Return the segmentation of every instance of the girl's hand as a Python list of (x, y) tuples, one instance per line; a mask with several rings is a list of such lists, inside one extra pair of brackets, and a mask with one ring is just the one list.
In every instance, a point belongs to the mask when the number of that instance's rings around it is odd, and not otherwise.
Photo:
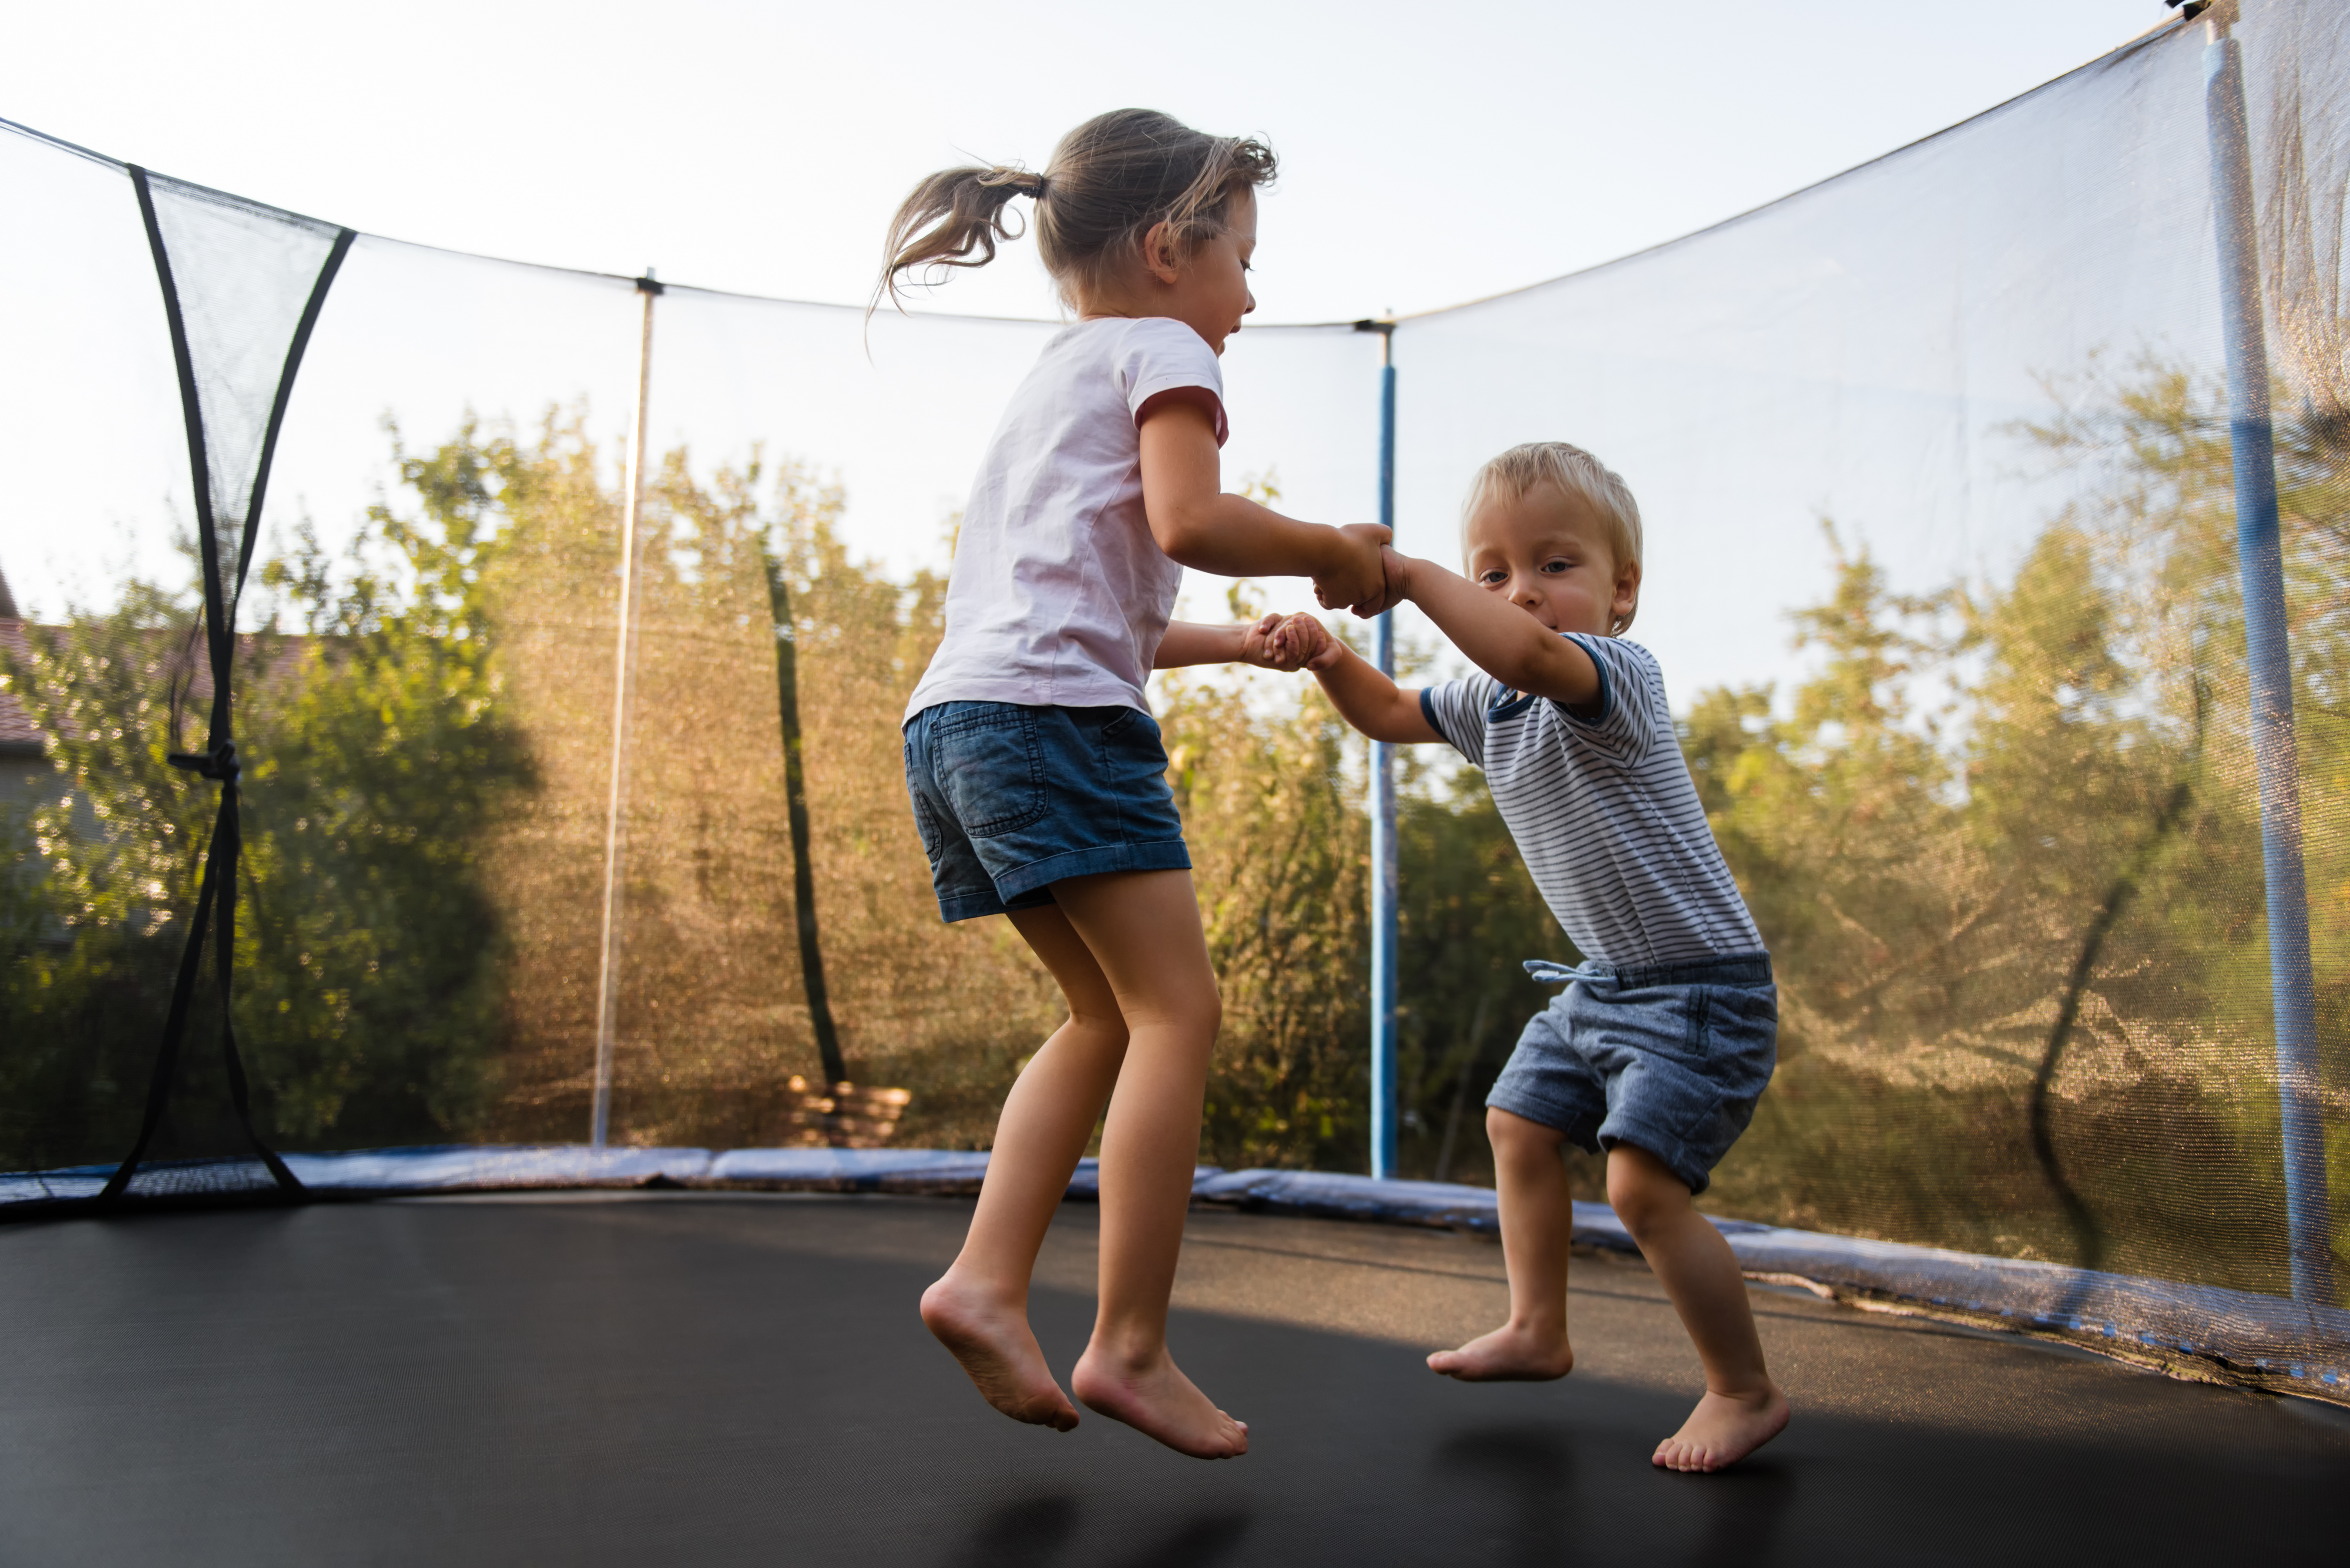
[(1371, 617), (1387, 607), (1386, 578), (1381, 553), (1391, 535), (1388, 529), (1376, 524), (1347, 524), (1334, 530), (1341, 538), (1333, 560), (1313, 578), (1317, 602), (1326, 609), (1351, 608), (1357, 616)]
[(1253, 667), (1293, 673), (1304, 666), (1305, 654), (1295, 650), (1293, 641), (1285, 637), (1286, 624), (1280, 614), (1269, 613), (1244, 631), (1238, 662)]
[(1354, 607), (1353, 612), (1359, 618), (1367, 618), (1405, 601), (1410, 597), (1409, 559), (1400, 555), (1391, 545), (1382, 545), (1381, 557), (1384, 587), (1382, 600), (1374, 607)]
[(1300, 667), (1315, 671), (1327, 669), (1344, 648), (1316, 618), (1300, 611), (1284, 619), (1277, 637), (1295, 662), (1291, 668)]

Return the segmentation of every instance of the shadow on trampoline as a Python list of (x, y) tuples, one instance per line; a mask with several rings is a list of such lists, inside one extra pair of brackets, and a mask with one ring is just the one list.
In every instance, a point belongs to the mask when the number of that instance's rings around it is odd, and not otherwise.
[(1055, 1491), (1018, 1499), (987, 1511), (972, 1528), (967, 1551), (947, 1560), (957, 1568), (985, 1568), (1000, 1563), (1048, 1561), (1062, 1549), (1076, 1530), (1080, 1511), (1079, 1501), (1065, 1492)]
[[(0, 1563), (910, 1563), (926, 1568), (1551, 1562), (1604, 1552), (1667, 1563), (2164, 1562), (2218, 1552), (2276, 1563), (2339, 1561), (2331, 1500), (2350, 1475), (2350, 1423), (2295, 1401), (2179, 1383), (2021, 1341), (1855, 1314), (1795, 1293), (1759, 1294), (1767, 1344), (1799, 1411), (1790, 1433), (1748, 1465), (1716, 1478), (1667, 1475), (1647, 1462), (1696, 1392), (1696, 1365), (1652, 1279), (1635, 1266), (1580, 1261), (1573, 1308), (1583, 1364), (1565, 1384), (1465, 1386), (1427, 1374), (1419, 1355), (1488, 1321), (1504, 1301), (1497, 1248), (1442, 1231), (1195, 1212), (1172, 1333), (1189, 1370), (1253, 1426), (1253, 1453), (1236, 1464), (1196, 1465), (1097, 1417), (1067, 1436), (1012, 1425), (987, 1411), (921, 1330), (911, 1303), (959, 1241), (970, 1208), (960, 1199), (682, 1194), (425, 1200), (28, 1225), (0, 1231), (0, 1301), (13, 1352), (0, 1366)], [(1087, 1333), (1097, 1211), (1072, 1203), (1046, 1245), (1032, 1313), (1049, 1356), (1066, 1370)]]
[[(1055, 1491), (1028, 1497), (988, 1511), (971, 1533), (969, 1543), (942, 1560), (949, 1568), (1000, 1568), (1003, 1565), (1087, 1560), (1064, 1554), (1076, 1532), (1081, 1505), (1072, 1495)], [(1252, 1509), (1211, 1506), (1174, 1521), (1146, 1544), (1108, 1559), (1121, 1568), (1208, 1568), (1231, 1561), (1254, 1521)]]
[[(1440, 1484), (1458, 1490), (1473, 1511), (1492, 1520), (1505, 1540), (1518, 1544), (1517, 1557), (1529, 1563), (1555, 1561), (1561, 1523), (1574, 1518), (1577, 1501), (1575, 1447), (1558, 1430), (1545, 1426), (1513, 1424), (1464, 1430), (1446, 1439), (1436, 1450), (1433, 1470)], [(1794, 1500), (1794, 1476), (1767, 1452), (1731, 1471), (1711, 1479), (1700, 1512), (1704, 1521), (1689, 1562), (1727, 1563), (1770, 1560), (1781, 1518)]]

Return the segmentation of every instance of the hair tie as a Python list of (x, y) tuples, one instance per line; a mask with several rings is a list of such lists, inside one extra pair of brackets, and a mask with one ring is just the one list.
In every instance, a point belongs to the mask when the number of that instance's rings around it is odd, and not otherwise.
[(979, 183), (985, 187), (1004, 190), (1014, 194), (1025, 194), (1039, 200), (1045, 194), (1046, 182), (1044, 175), (1017, 168), (999, 166), (981, 177)]

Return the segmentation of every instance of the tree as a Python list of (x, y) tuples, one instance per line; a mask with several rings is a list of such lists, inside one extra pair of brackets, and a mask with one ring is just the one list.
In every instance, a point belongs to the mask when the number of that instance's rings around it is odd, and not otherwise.
[[(1888, 593), (1866, 556), (1840, 553), (1835, 597), (1797, 618), (1798, 635), (1827, 656), (1780, 722), (1767, 691), (1705, 691), (1692, 704), (1683, 740), (1714, 828), (1775, 958), (1783, 996), (1782, 1069), (1750, 1132), (1718, 1174), (1713, 1201), (1735, 1211), (1832, 1229), (2263, 1289), (2283, 1288), (2282, 1226), (2244, 1217), (2282, 1214), (2256, 799), (2251, 765), (2228, 444), (2215, 390), (2159, 365), (2138, 365), (2125, 380), (2085, 385), (2062, 420), (2026, 434), (2082, 472), (2081, 500), (2049, 524), (2008, 585), (1908, 599)], [(2313, 415), (2280, 431), (2312, 888), (2337, 887), (2350, 869), (2343, 822), (2321, 804), (2345, 799), (2345, 735), (2327, 708), (2344, 684), (2345, 451), (2325, 419)], [(2314, 909), (2324, 1035), (2339, 1043), (2350, 983), (2350, 920)], [(2337, 1043), (2328, 1070), (2337, 1107), (2344, 1064)]]
[[(531, 778), (530, 763), (501, 710), (488, 662), (478, 565), (484, 544), (463, 503), (466, 474), (418, 471), (411, 479), (442, 484), (435, 530), (381, 525), (338, 571), (303, 527), (293, 556), (266, 565), (261, 578), (303, 622), (300, 634), (258, 633), (244, 654), (245, 900), (235, 951), (239, 1033), (265, 1137), (286, 1148), (441, 1140), (471, 1134), (492, 1092), (503, 973), (501, 937), (484, 889), (478, 854), (484, 827)], [(7, 661), (5, 678), (47, 733), (66, 793), (30, 814), (16, 847), (23, 873), (4, 884), (16, 940), (0, 971), (0, 1001), (15, 1042), (0, 1061), (0, 1148), (28, 1167), (120, 1158), (130, 1146), (212, 809), (207, 792), (164, 764), (193, 682), (192, 597), (134, 581), (110, 611), (72, 614), (63, 627), (32, 628), (27, 656)], [(229, 1152), (241, 1147), (226, 1125), (216, 1053), (202, 1048), (211, 1013), (199, 1007), (161, 1155)], [(67, 940), (26, 940), (46, 924)]]

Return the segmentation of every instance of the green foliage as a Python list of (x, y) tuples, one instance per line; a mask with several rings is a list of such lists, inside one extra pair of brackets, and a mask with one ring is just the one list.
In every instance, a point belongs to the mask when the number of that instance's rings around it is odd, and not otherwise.
[(1368, 829), (1342, 776), (1347, 737), (1342, 722), (1318, 697), (1268, 715), (1253, 711), (1247, 685), (1175, 678), (1162, 688), (1158, 715), (1170, 759), (1170, 776), (1183, 816), (1210, 951), (1225, 999), (1225, 1023), (1210, 1087), (1204, 1157), (1227, 1165), (1286, 1164), (1346, 1168), (1362, 1159), (1366, 1116), (1359, 1044), (1365, 1026), (1364, 877)]
[[(1732, 1211), (1824, 1228), (2069, 1262), (2079, 1244), (2028, 1138), (2032, 1094), (2076, 964), (2108, 907), (2119, 914), (2095, 949), (2075, 1024), (2055, 1049), (2049, 1112), (2062, 1179), (2085, 1196), (2110, 1267), (2265, 1289), (2283, 1288), (2282, 1205), (2259, 830), (2234, 546), (2230, 455), (2214, 390), (2144, 366), (2127, 386), (2092, 388), (2074, 414), (2031, 435), (2062, 461), (2094, 466), (2086, 500), (2051, 524), (2005, 589), (1904, 599), (1865, 556), (1838, 549), (1835, 594), (1796, 623), (1823, 662), (1777, 722), (1768, 691), (1708, 691), (1691, 703), (1683, 742), (1717, 835), (1774, 955), (1782, 984), (1782, 1068), (1752, 1130), (1719, 1173), (1712, 1201)], [(2341, 633), (2350, 468), (2337, 441), (2307, 421), (2281, 432), (2308, 860), (2331, 1117), (2342, 1116), (2350, 948), (2340, 889), (2350, 884), (2344, 735), (2329, 704), (2350, 672)], [(2165, 832), (2166, 804), (2182, 792), (2188, 807)]]
[[(2108, 1241), (2107, 1266), (2276, 1290), (2284, 1270), (2264, 916), (2226, 432), (2212, 389), (2145, 365), (2028, 438), (2084, 473), (2083, 503), (2051, 522), (2009, 585), (1906, 597), (1830, 528), (1834, 591), (1794, 618), (1814, 671), (1793, 691), (1717, 689), (1690, 698), (1681, 742), (1711, 824), (1773, 951), (1782, 982), (1782, 1072), (1709, 1200), (1753, 1218), (2026, 1256), (2073, 1257), (2076, 1241), (2028, 1138), (2033, 1084), (2099, 913), (2114, 909), (2048, 1079), (2056, 1158)], [(348, 559), (328, 560), (307, 534), (260, 575), (289, 625), (243, 648), (249, 898), (239, 929), (239, 1022), (269, 1131), (289, 1146), (580, 1136), (593, 1064), (615, 671), (619, 501), (578, 424), (551, 420), (527, 441), (468, 426), (427, 454), (400, 454), (400, 485)], [(758, 1145), (786, 1137), (790, 1078), (818, 1065), (798, 972), (767, 562), (777, 563), (793, 608), (815, 886), (842, 1047), (852, 1077), (912, 1088), (903, 1142), (985, 1147), (1003, 1090), (1058, 1016), (1051, 983), (1002, 920), (941, 926), (902, 794), (899, 714), (941, 632), (942, 578), (899, 579), (849, 553), (837, 531), (844, 497), (803, 465), (757, 462), (698, 478), (681, 451), (660, 464), (642, 513), (625, 792), (615, 1136), (639, 1142)], [(135, 584), (109, 609), (44, 629), (0, 673), (53, 737), (54, 788), (3, 804), (0, 1156), (30, 1166), (118, 1156), (134, 1122), (213, 795), (162, 762), (191, 679), (186, 598)], [(1364, 751), (1305, 680), (1243, 674), (1167, 679), (1156, 698), (1225, 1008), (1201, 1150), (1215, 1162), (1362, 1168), (1367, 1147)], [(1526, 1016), (1546, 1002), (1518, 961), (1570, 957), (1477, 776), (1422, 756), (1401, 769), (1401, 1160), (1407, 1174), (1484, 1179), (1482, 1097)], [(2305, 834), (2336, 1192), (2350, 1192), (2350, 458), (2340, 421), (2311, 414), (2279, 427)], [(180, 1147), (221, 1147), (216, 1085), (196, 1048)]]
[(240, 1032), (255, 1079), (267, 1086), (275, 1136), (290, 1147), (461, 1137), (479, 1125), (492, 1085), (489, 1074), (504, 1000), (504, 939), (480, 871), (484, 833), (534, 775), (521, 735), (502, 712), (482, 567), (489, 545), (476, 474), (447, 474), (439, 455), (402, 462), (403, 475), (423, 502), (422, 525), (377, 509), (372, 534), (390, 548), (397, 577), (372, 568), (364, 552), (337, 581), (305, 525), (291, 560), (271, 561), (261, 575), (308, 628), (300, 640), (256, 638), (247, 723), (255, 760), (247, 771), (246, 903), (238, 987)]
[[(403, 477), (425, 500), (421, 524), (379, 512), (350, 560), (328, 562), (306, 526), (292, 555), (259, 574), (305, 629), (241, 639), (239, 739), (245, 762), (241, 903), (236, 928), (237, 1028), (265, 1134), (287, 1147), (462, 1137), (479, 1121), (499, 1027), (503, 962), (497, 924), (478, 875), (482, 836), (508, 795), (529, 784), (530, 763), (499, 711), (479, 568), (484, 548), (477, 476), (437, 459), (403, 461)], [(120, 1157), (134, 1130), (218, 801), (213, 786), (164, 763), (209, 704), (191, 600), (134, 582), (113, 609), (36, 629), (0, 672), (47, 733), (57, 785), (17, 819), (14, 875), (0, 879), (11, 941), (0, 971), (0, 1012), (11, 1020), (12, 1046), (0, 1056), (0, 1151), (32, 1167)], [(236, 1147), (223, 1102), (213, 1002), (200, 995), (184, 1051), (180, 1096), (161, 1153), (224, 1152)]]
[(77, 618), (64, 628), (32, 628), (21, 657), (0, 647), (0, 680), (51, 733), (55, 784), (9, 805), (6, 875), (1, 877), (0, 1016), (9, 1020), (8, 1044), (0, 1054), (0, 1150), (20, 1168), (119, 1158), (135, 1134), (146, 1073), (175, 968), (182, 928), (173, 916), (193, 907), (195, 861), (212, 816), (212, 801), (167, 763), (173, 691), (186, 688), (188, 605), (146, 585), (131, 584), (111, 613)]
[(1440, 793), (1431, 778), (1405, 775), (1399, 789), (1399, 1169), (1409, 1177), (1491, 1182), (1491, 1153), (1483, 1137), (1483, 1098), (1528, 1017), (1548, 1005), (1555, 988), (1536, 985), (1523, 973), (1523, 960), (1544, 958), (1572, 962), (1581, 960), (1539, 898), (1480, 775), (1464, 778)]

